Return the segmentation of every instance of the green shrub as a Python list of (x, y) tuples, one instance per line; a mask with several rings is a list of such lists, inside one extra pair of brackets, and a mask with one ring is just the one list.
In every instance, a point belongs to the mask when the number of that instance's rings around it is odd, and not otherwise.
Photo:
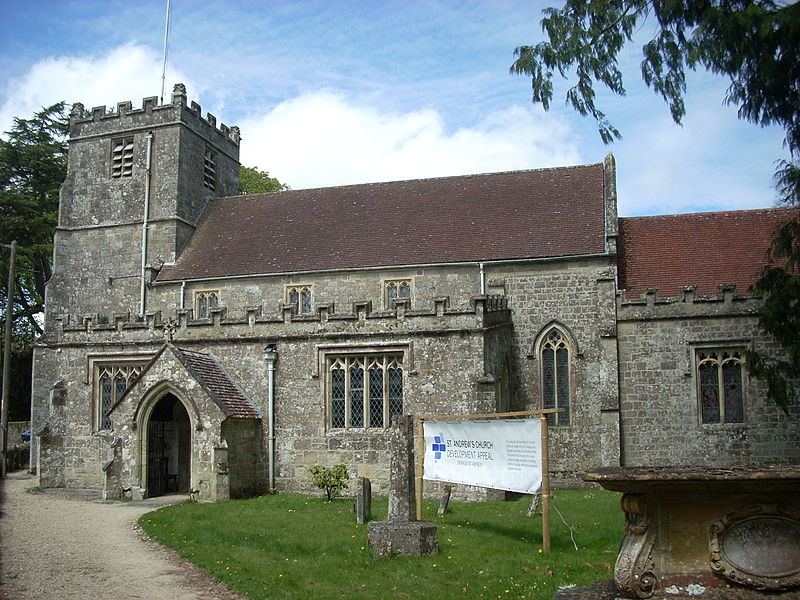
[(348, 487), (349, 474), (345, 465), (341, 464), (331, 469), (318, 465), (309, 468), (312, 478), (312, 483), (317, 487), (325, 491), (326, 497), (329, 502), (340, 495), (342, 491)]

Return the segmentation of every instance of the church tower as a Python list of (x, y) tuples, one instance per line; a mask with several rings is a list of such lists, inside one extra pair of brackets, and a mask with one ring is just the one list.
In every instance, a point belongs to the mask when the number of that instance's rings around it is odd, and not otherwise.
[(188, 106), (184, 85), (179, 84), (174, 87), (170, 103), (159, 106), (156, 97), (145, 98), (141, 109), (132, 109), (131, 102), (120, 102), (114, 112), (101, 105), (87, 112), (81, 104), (74, 104), (71, 115), (67, 177), (61, 189), (59, 221), (54, 240), (54, 274), (48, 285), (46, 327), (54, 328), (53, 318), (62, 315), (125, 313), (142, 316), (147, 310), (148, 283), (163, 264), (173, 262), (192, 233), (211, 198), (238, 194), (239, 132), (237, 127), (217, 126), (214, 115), (202, 116), (200, 106), (193, 102)]

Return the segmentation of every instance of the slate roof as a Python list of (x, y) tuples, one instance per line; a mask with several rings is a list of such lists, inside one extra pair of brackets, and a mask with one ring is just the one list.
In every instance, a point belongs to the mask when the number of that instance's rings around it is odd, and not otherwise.
[(194, 234), (175, 265), (164, 265), (158, 276), (158, 281), (370, 267), (554, 257), (604, 253), (605, 249), (605, 222), (603, 164), (324, 188), (213, 199)]
[(637, 298), (649, 288), (658, 288), (660, 297), (674, 297), (679, 295), (682, 286), (695, 286), (697, 295), (710, 295), (718, 292), (717, 286), (721, 284), (736, 284), (738, 293), (745, 293), (756, 280), (760, 269), (765, 263), (765, 257), (775, 228), (796, 214), (796, 210), (788, 208), (626, 218), (620, 218), (619, 259), (619, 288), (627, 290), (627, 298)]
[(217, 404), (227, 416), (234, 418), (251, 419), (261, 418), (259, 411), (213, 355), (174, 347), (173, 348), (178, 356), (190, 372), (209, 393)]

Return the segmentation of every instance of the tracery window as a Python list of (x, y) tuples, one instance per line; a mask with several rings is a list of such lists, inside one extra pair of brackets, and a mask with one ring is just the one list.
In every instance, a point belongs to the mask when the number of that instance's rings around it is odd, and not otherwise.
[(206, 188), (212, 191), (216, 191), (216, 158), (215, 154), (211, 149), (207, 147), (204, 153), (204, 170), (203, 183)]
[(211, 314), (211, 310), (219, 307), (219, 290), (203, 290), (195, 293), (195, 314), (196, 318), (201, 319), (209, 318)]
[(310, 314), (312, 311), (312, 286), (308, 285), (297, 285), (293, 286), (287, 286), (286, 291), (286, 302), (291, 306), (293, 314)]
[(348, 355), (328, 358), (327, 369), (328, 373), (327, 396), (329, 411), (329, 426), (334, 429), (355, 428), (387, 428), (394, 416), (403, 414), (403, 376), (402, 355), (394, 354), (366, 354), (364, 355)]
[(112, 140), (111, 169), (111, 176), (114, 178), (128, 177), (132, 175), (134, 144), (134, 137), (132, 136)]
[(742, 349), (699, 349), (696, 354), (698, 396), (699, 400), (701, 423), (706, 424), (744, 423), (744, 387), (743, 383), (744, 362)]
[(546, 333), (540, 346), (542, 409), (555, 408), (562, 409), (562, 413), (552, 413), (547, 415), (548, 424), (552, 426), (568, 426), (570, 422), (570, 397), (571, 393), (570, 350), (566, 335), (557, 327), (553, 327)]
[(384, 301), (386, 308), (394, 308), (394, 301), (402, 298), (411, 299), (411, 279), (395, 279), (384, 281)]
[(95, 421), (97, 430), (106, 430), (111, 428), (111, 420), (107, 413), (128, 388), (132, 382), (140, 373), (146, 363), (117, 364), (95, 364)]

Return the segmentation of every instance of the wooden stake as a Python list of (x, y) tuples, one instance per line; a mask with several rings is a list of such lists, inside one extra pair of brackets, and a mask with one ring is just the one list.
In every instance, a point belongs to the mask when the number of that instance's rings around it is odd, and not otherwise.
[(416, 517), (417, 521), (422, 521), (423, 499), (423, 484), (424, 462), (425, 448), (423, 418), (417, 417), (417, 425), (415, 450), (417, 455), (415, 463), (416, 469)]
[(542, 472), (542, 535), (543, 541), (542, 550), (544, 554), (549, 554), (551, 549), (550, 540), (550, 485), (549, 470), (548, 427), (546, 415), (540, 415), (541, 432)]

